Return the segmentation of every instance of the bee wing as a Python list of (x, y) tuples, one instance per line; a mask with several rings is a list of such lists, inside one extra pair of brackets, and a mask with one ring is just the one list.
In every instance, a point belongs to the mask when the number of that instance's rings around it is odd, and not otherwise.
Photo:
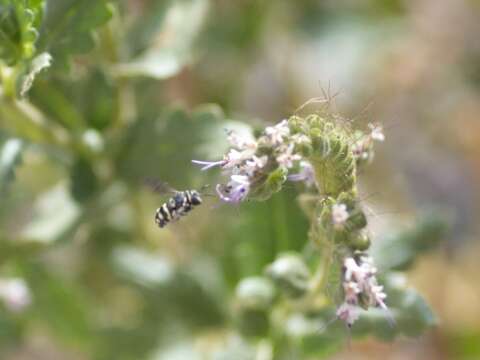
[(160, 181), (159, 179), (153, 178), (146, 178), (144, 181), (144, 185), (148, 187), (152, 191), (156, 193), (163, 194), (171, 193), (175, 193), (178, 191), (173, 188), (166, 182)]

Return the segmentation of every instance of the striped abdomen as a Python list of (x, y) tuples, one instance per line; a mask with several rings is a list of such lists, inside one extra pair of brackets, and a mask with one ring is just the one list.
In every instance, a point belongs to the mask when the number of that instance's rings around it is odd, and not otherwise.
[(201, 204), (202, 200), (199, 194), (196, 190), (188, 190), (184, 191), (178, 192), (160, 207), (156, 211), (155, 217), (155, 221), (159, 227), (163, 227), (167, 225), (171, 220), (176, 220), (190, 211), (193, 207)]

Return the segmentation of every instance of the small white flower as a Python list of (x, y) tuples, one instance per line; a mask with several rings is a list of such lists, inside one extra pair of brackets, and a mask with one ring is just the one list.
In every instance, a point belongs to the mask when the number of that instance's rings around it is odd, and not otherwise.
[(235, 147), (240, 150), (244, 150), (248, 149), (252, 150), (256, 150), (257, 146), (257, 142), (254, 140), (253, 136), (241, 135), (234, 131), (228, 131), (227, 134), (227, 138), (230, 143), (233, 147)]
[(230, 149), (230, 150), (225, 156), (224, 158), (225, 164), (221, 167), (226, 168), (230, 168), (235, 166), (239, 164), (247, 158), (248, 158), (247, 153), (246, 155), (243, 151), (239, 151), (235, 149)]
[(22, 312), (25, 308), (31, 304), (31, 295), (30, 290), (28, 286), (24, 280), (19, 278), (12, 278), (8, 279), (4, 279), (0, 280), (0, 298), (5, 304), (8, 309), (13, 312)]
[(283, 154), (278, 155), (276, 159), (279, 164), (286, 167), (287, 168), (291, 168), (294, 166), (294, 162), (297, 161), (301, 160), (302, 157), (300, 155), (296, 154), (283, 153)]
[(385, 140), (385, 135), (384, 135), (382, 126), (379, 124), (373, 124), (371, 123), (367, 125), (369, 127), (371, 131), (370, 133), (370, 137), (374, 140), (382, 142)]
[(379, 307), (387, 311), (387, 317), (390, 324), (394, 325), (394, 320), (392, 315), (389, 311), (384, 301), (387, 296), (383, 290), (383, 286), (378, 285), (375, 275), (377, 270), (373, 265), (372, 259), (370, 257), (362, 256), (356, 260), (352, 257), (347, 257), (344, 261), (343, 288), (344, 289), (345, 303), (348, 304), (355, 305), (362, 301), (362, 305), (370, 307)]
[(352, 326), (357, 319), (358, 321), (359, 315), (359, 310), (357, 306), (350, 304), (345, 302), (337, 309), (336, 314), (339, 319), (345, 322), (345, 323), (348, 327), (352, 327)]
[(342, 204), (334, 204), (332, 207), (332, 220), (333, 224), (336, 229), (342, 229), (345, 223), (348, 219), (349, 215), (347, 210), (347, 206), (345, 204), (341, 203)]
[(266, 127), (265, 130), (265, 134), (266, 136), (270, 141), (273, 145), (279, 145), (283, 143), (284, 142), (284, 138), (288, 136), (290, 134), (290, 130), (288, 126), (288, 121), (286, 120), (282, 120), (282, 121), (274, 126)]
[(268, 157), (266, 155), (259, 157), (253, 155), (252, 158), (246, 161), (246, 172), (250, 174), (252, 174), (257, 170), (261, 169), (262, 168), (266, 165), (268, 161)]
[(357, 283), (350, 281), (348, 282), (344, 282), (343, 286), (345, 295), (345, 302), (349, 303), (350, 304), (355, 304), (358, 302), (357, 295), (361, 293), (361, 289), (359, 287)]
[(277, 155), (276, 159), (279, 165), (286, 166), (284, 167), (289, 168), (293, 167), (295, 161), (298, 161), (302, 159), (302, 156), (298, 154), (294, 154), (293, 152), (294, 148), (294, 144), (289, 144), (289, 145), (283, 148), (281, 152)]
[(299, 134), (295, 134), (290, 137), (291, 141), (296, 144), (310, 144), (311, 142), (311, 140), (307, 135), (298, 133)]

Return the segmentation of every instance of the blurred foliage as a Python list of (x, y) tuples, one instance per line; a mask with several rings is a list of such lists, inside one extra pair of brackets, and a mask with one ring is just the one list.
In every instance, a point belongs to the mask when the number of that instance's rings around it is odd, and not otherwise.
[[(408, 54), (395, 58), (416, 14), (425, 11), (405, 1), (318, 2), (186, 0), (0, 0), (0, 277), (22, 277), (31, 290), (32, 304), (19, 313), (0, 307), (0, 358), (119, 359), (306, 359), (326, 357), (341, 351), (347, 338), (371, 336), (390, 341), (401, 336), (416, 337), (439, 322), (423, 298), (407, 284), (401, 271), (410, 270), (420, 257), (435, 249), (447, 235), (451, 219), (433, 210), (404, 229), (395, 222), (373, 239), (373, 253), (388, 295), (387, 302), (396, 325), (390, 326), (383, 311), (368, 310), (349, 333), (335, 318), (334, 306), (321, 298), (321, 305), (304, 308), (297, 300), (318, 265), (317, 250), (308, 243), (309, 217), (293, 185), (264, 202), (246, 203), (232, 209), (205, 195), (206, 204), (185, 218), (160, 231), (153, 221), (155, 210), (169, 195), (155, 195), (144, 186), (145, 178), (157, 178), (178, 189), (197, 188), (215, 182), (218, 173), (201, 173), (190, 160), (216, 157), (227, 148), (223, 129), (258, 128), (280, 116), (287, 116), (311, 94), (300, 87), (308, 81), (329, 80), (331, 76), (308, 72), (319, 59), (305, 60), (311, 51), (328, 54), (333, 74), (347, 66), (345, 59), (366, 66), (358, 74), (359, 82), (376, 83), (373, 93), (391, 94), (395, 101), (379, 104), (387, 118), (400, 107), (416, 111), (408, 96), (422, 98), (421, 119), (438, 116), (424, 111), (437, 109), (453, 115), (430, 126), (451, 134), (450, 124), (461, 110), (447, 112), (451, 99), (442, 103), (424, 83), (436, 88), (457, 86), (457, 71), (477, 94), (464, 100), (463, 112), (477, 114), (479, 47), (469, 46), (470, 37), (479, 35), (474, 28), (464, 30), (465, 43), (446, 57), (438, 39), (429, 43), (407, 43)], [(479, 356), (477, 330), (445, 334), (450, 353), (456, 358), (472, 359)], [(403, 173), (401, 153), (397, 147), (378, 159), (383, 173)], [(373, 90), (346, 86), (351, 106), (364, 105)], [(377, 52), (370, 51), (377, 41), (372, 37), (361, 38), (357, 29), (381, 33)], [(441, 57), (442, 71), (420, 72)], [(374, 176), (366, 181), (384, 185), (392, 176)], [(465, 139), (470, 154), (478, 150), (478, 141)], [(350, 41), (358, 45), (341, 52), (336, 44), (348, 45)], [(429, 125), (406, 128), (416, 135)], [(456, 54), (466, 66), (455, 69)], [(346, 70), (341, 79), (358, 79)], [(331, 284), (332, 298), (338, 297), (338, 288)], [(24, 355), (41, 343), (36, 355)], [(394, 196), (387, 199), (394, 206), (401, 202)], [(464, 87), (454, 96), (467, 97)], [(278, 263), (287, 259), (287, 273)], [(394, 35), (393, 48), (384, 50)], [(452, 180), (455, 191), (465, 190)], [(383, 66), (385, 72), (370, 72)], [(323, 47), (331, 41), (332, 49)]]

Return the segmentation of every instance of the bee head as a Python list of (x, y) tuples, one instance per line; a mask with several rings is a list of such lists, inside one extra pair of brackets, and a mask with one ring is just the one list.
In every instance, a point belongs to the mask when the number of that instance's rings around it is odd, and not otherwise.
[(192, 205), (200, 205), (202, 202), (202, 200), (199, 193), (195, 190), (193, 190), (190, 192), (191, 196), (191, 201)]

